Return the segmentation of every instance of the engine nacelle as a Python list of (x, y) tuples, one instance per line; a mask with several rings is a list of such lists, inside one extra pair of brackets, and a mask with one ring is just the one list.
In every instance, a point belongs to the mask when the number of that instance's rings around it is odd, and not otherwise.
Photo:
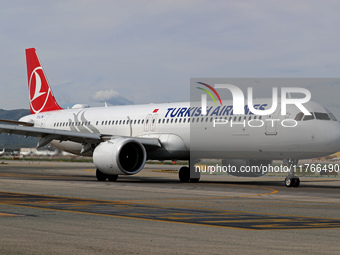
[(227, 172), (231, 175), (241, 177), (259, 177), (265, 175), (268, 171), (268, 166), (270, 166), (272, 162), (271, 160), (244, 160), (234, 159), (228, 160), (230, 159), (225, 159), (223, 160), (222, 161), (222, 165), (225, 166), (231, 166), (227, 169), (231, 169)]
[(145, 165), (146, 159), (146, 152), (144, 146), (139, 142), (135, 140), (128, 138), (116, 138), (111, 140), (100, 143), (95, 149), (93, 153), (93, 161), (98, 170), (106, 174), (113, 175), (132, 175), (137, 173), (141, 171)]

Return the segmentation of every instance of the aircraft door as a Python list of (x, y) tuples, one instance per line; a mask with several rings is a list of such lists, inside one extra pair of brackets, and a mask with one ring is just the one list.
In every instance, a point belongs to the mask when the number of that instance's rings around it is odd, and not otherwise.
[(145, 132), (152, 131), (152, 132), (155, 131), (157, 119), (158, 118), (158, 114), (148, 114), (145, 119), (144, 128), (144, 130)]
[(150, 131), (155, 131), (157, 121), (158, 115), (159, 114), (155, 114), (152, 116), (152, 120), (150, 124), (151, 126), (150, 127)]
[(148, 114), (145, 119), (144, 126), (144, 130), (145, 132), (149, 131), (149, 127), (152, 116), (152, 114)]
[(280, 120), (280, 115), (279, 117), (280, 109), (280, 104), (278, 104), (276, 111), (270, 115), (266, 116), (262, 116), (264, 117), (263, 119), (265, 123), (265, 134), (268, 135), (277, 135), (277, 127), (278, 123)]
[[(40, 126), (44, 128), (46, 126), (46, 122), (47, 120), (50, 116), (50, 114), (45, 114), (43, 115), (40, 116), (41, 123), (40, 121)], [(38, 117), (39, 119), (39, 116)]]

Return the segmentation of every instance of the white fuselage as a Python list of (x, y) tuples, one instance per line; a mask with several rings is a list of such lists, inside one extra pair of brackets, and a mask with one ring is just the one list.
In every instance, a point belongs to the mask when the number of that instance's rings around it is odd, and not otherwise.
[[(200, 158), (243, 159), (283, 159), (292, 158), (299, 159), (323, 156), (336, 152), (340, 150), (340, 125), (338, 121), (332, 120), (318, 119), (314, 116), (314, 112), (327, 113), (326, 109), (312, 101), (306, 104), (307, 109), (313, 113), (314, 118), (309, 120), (288, 121), (296, 119), (299, 110), (294, 106), (288, 106), (288, 112), (284, 117), (279, 114), (279, 109), (269, 116), (256, 117), (249, 112), (244, 115), (232, 115), (232, 102), (230, 101), (223, 106), (208, 105), (208, 111), (207, 116), (202, 116), (200, 108), (186, 103), (173, 103), (87, 108), (62, 110), (36, 114), (23, 117), (21, 121), (33, 122), (36, 127), (94, 133), (98, 133), (105, 136), (113, 136), (158, 138), (162, 146), (158, 149), (148, 151), (147, 158), (160, 160), (173, 159), (190, 159), (190, 152), (194, 151)], [(82, 145), (71, 142), (52, 141), (52, 145), (62, 150), (77, 154), (81, 151)], [(271, 105), (271, 101), (267, 99), (258, 99), (253, 103), (266, 108)], [(220, 120), (219, 124), (216, 119)]]

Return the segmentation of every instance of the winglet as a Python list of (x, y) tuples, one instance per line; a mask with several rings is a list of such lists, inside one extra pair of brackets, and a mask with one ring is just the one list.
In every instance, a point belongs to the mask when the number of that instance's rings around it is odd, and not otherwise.
[(26, 57), (27, 67), (28, 83), (30, 106), (31, 114), (35, 114), (37, 113), (57, 110), (61, 110), (63, 109), (59, 106), (54, 97), (51, 89), (46, 78), (41, 65), (39, 61), (38, 57), (34, 48), (29, 48), (31, 49), (26, 49)]

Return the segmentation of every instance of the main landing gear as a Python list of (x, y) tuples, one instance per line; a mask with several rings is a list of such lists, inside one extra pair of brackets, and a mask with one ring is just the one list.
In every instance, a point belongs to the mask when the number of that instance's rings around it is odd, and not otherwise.
[[(189, 182), (195, 183), (199, 182), (200, 178), (200, 174), (199, 172), (195, 172), (194, 165), (193, 163), (192, 168), (191, 170), (190, 167), (185, 166), (180, 168), (179, 173), (179, 178), (181, 182)], [(190, 163), (189, 166), (191, 165)]]
[(288, 177), (290, 176), (286, 177), (284, 182), (285, 182), (286, 187), (298, 187), (300, 183), (300, 179), (297, 177)]
[(288, 168), (289, 166), (290, 171), (287, 177), (286, 177), (284, 182), (286, 187), (299, 187), (300, 183), (300, 179), (299, 178), (295, 176), (295, 174), (294, 170), (295, 170), (293, 166), (296, 166), (298, 164), (298, 160), (296, 159), (288, 159), (287, 162)]
[(107, 178), (110, 182), (114, 182), (117, 181), (118, 177), (118, 175), (108, 175), (102, 172), (97, 169), (96, 172), (96, 177), (98, 181), (106, 181)]

